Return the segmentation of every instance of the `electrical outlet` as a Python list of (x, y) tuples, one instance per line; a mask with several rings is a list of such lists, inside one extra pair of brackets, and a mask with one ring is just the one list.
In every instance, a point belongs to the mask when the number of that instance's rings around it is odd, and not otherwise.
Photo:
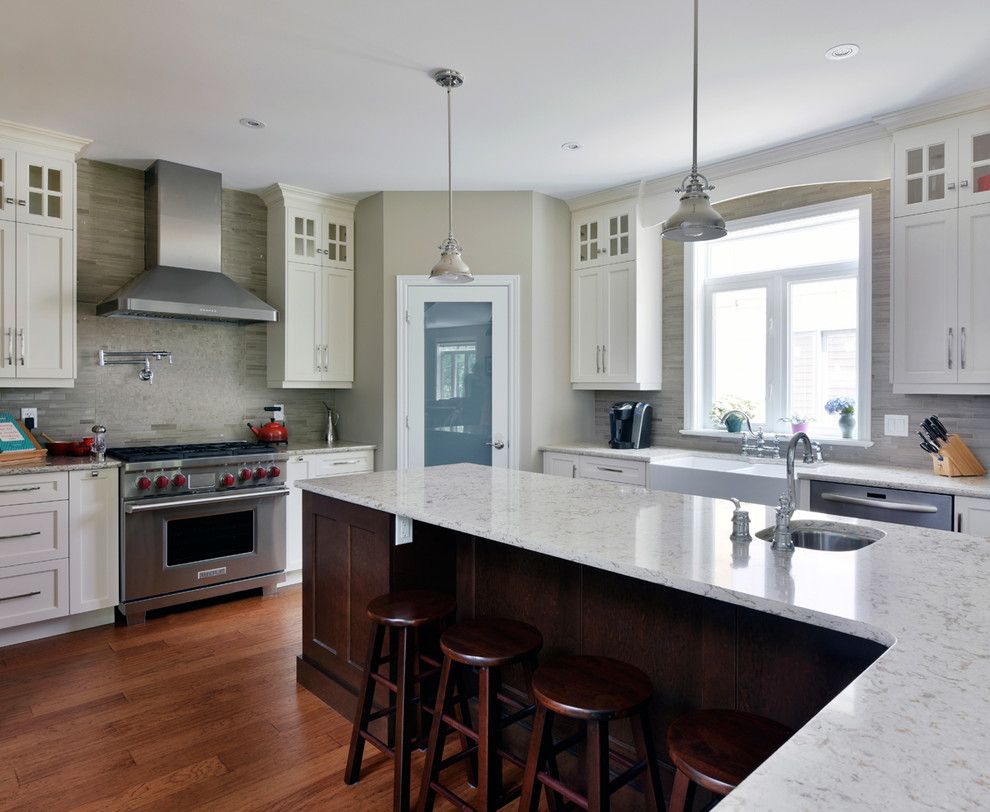
[(884, 415), (884, 432), (885, 436), (907, 437), (909, 430), (909, 415)]
[(37, 408), (30, 407), (26, 407), (20, 409), (21, 422), (23, 423), (29, 419), (33, 419), (34, 423), (33, 424), (36, 430), (38, 427), (38, 412)]
[(413, 542), (413, 520), (409, 517), (396, 515), (395, 532), (395, 547)]

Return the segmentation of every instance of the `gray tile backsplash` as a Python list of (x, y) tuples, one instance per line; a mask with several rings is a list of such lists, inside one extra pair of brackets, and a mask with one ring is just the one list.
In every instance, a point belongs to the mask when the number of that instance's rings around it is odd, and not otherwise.
[[(875, 446), (868, 449), (826, 446), (829, 458), (851, 462), (892, 463), (930, 469), (930, 460), (919, 448), (915, 433), (918, 422), (933, 412), (939, 414), (950, 430), (961, 436), (986, 465), (990, 462), (990, 396), (902, 395), (893, 393), (890, 378), (890, 184), (886, 181), (814, 185), (766, 192), (717, 204), (721, 215), (732, 219), (870, 193), (873, 201), (872, 356), (872, 395), (871, 434)], [(662, 392), (636, 392), (597, 391), (595, 402), (595, 439), (608, 440), (608, 405), (617, 400), (638, 398), (654, 405), (654, 445), (719, 450), (734, 448), (738, 441), (686, 437), (678, 433), (684, 427), (683, 246), (670, 242), (663, 244), (663, 345)], [(883, 436), (883, 414), (909, 414), (910, 434), (905, 438)]]
[[(110, 444), (129, 443), (253, 439), (245, 424), (264, 419), (263, 405), (284, 402), (291, 440), (318, 440), (325, 428), (324, 401), (333, 395), (327, 390), (272, 390), (266, 386), (266, 326), (239, 327), (230, 325), (102, 317), (94, 316), (96, 304), (144, 269), (143, 172), (84, 159), (79, 163), (77, 229), (78, 375), (73, 389), (0, 389), (0, 410), (18, 413), (21, 406), (38, 406), (41, 430), (56, 438), (85, 436), (96, 421), (107, 425)], [(224, 189), (222, 205), (222, 271), (261, 298), (266, 294), (266, 209), (261, 199), (249, 193)], [(168, 350), (174, 353), (174, 365), (153, 361), (154, 383), (140, 382), (135, 366), (97, 367), (97, 350)]]

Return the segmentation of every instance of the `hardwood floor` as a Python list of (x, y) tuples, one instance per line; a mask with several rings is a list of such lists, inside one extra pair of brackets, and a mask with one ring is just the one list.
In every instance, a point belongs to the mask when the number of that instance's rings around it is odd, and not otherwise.
[[(389, 810), (391, 803), (391, 761), (368, 747), (362, 782), (349, 788), (342, 781), (351, 723), (295, 683), (295, 660), (301, 642), (301, 589), (292, 586), (273, 598), (250, 597), (152, 618), (143, 627), (104, 627), (0, 649), (0, 810), (259, 809)], [(422, 753), (414, 755), (414, 778), (422, 768)]]

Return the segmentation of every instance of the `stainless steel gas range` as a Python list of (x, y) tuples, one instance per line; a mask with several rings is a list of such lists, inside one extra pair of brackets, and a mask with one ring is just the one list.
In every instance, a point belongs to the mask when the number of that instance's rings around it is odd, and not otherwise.
[(108, 455), (120, 460), (120, 610), (129, 625), (144, 622), (146, 611), (218, 595), (261, 587), (265, 594), (272, 594), (285, 567), (286, 487), (283, 469), (285, 454), (264, 446), (239, 442), (120, 448), (110, 449)]

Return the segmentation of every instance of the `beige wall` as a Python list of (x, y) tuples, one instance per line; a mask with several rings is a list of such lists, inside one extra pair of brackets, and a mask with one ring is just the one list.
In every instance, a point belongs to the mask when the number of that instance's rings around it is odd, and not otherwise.
[[(520, 466), (527, 469), (539, 466), (536, 448), (540, 443), (585, 434), (591, 422), (592, 395), (571, 391), (569, 381), (569, 215), (566, 203), (529, 192), (460, 192), (455, 195), (454, 230), (474, 274), (520, 275), (520, 383)], [(336, 398), (343, 425), (352, 425), (355, 414), (361, 426), (375, 424), (380, 447), (377, 463), (381, 468), (394, 468), (396, 460), (396, 277), (403, 275), (425, 275), (438, 256), (438, 246), (446, 232), (446, 194), (441, 192), (386, 192), (360, 202), (356, 212), (356, 297), (361, 299), (357, 309), (355, 345), (362, 346), (356, 366), (354, 391), (338, 391)], [(374, 231), (382, 223), (381, 254), (363, 252), (367, 217)]]

